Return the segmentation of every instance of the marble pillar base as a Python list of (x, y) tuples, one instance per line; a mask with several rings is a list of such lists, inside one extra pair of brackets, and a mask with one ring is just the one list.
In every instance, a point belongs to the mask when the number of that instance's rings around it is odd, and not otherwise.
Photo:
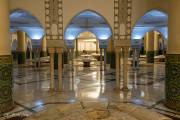
[(175, 110), (180, 111), (180, 54), (169, 54), (167, 55), (166, 56), (166, 80), (165, 84), (166, 88), (165, 90), (166, 98), (165, 102), (166, 106), (170, 108)]
[(1, 114), (10, 110), (13, 108), (12, 90), (12, 57), (9, 55), (5, 56), (4, 54), (4, 56), (0, 56), (0, 114)]
[(146, 55), (147, 53), (147, 63), (154, 63), (154, 51), (147, 51)]
[(18, 56), (18, 64), (25, 64), (26, 62), (26, 52), (19, 52), (21, 51), (17, 52)]

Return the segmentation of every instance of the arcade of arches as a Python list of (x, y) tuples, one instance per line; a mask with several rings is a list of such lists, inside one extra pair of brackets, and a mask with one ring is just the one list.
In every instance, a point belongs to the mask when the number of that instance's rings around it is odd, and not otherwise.
[(67, 0), (0, 0), (0, 119), (5, 120), (24, 120), (82, 120), (166, 120), (180, 120), (180, 39), (180, 13), (180, 1), (178, 0), (111, 0), (77, 0), (75, 1)]

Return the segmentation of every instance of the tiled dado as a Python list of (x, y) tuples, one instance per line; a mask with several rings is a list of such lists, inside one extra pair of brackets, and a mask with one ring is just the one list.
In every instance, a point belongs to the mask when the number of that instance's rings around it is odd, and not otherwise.
[(154, 51), (147, 51), (146, 55), (147, 53), (147, 63), (154, 63)]
[(4, 54), (4, 56), (0, 56), (0, 114), (1, 114), (12, 109), (13, 105), (12, 92), (12, 57), (9, 55), (5, 56)]
[(166, 105), (170, 108), (174, 109), (178, 111), (180, 111), (180, 54), (169, 54), (167, 55), (166, 56), (166, 93), (165, 91), (166, 95)]

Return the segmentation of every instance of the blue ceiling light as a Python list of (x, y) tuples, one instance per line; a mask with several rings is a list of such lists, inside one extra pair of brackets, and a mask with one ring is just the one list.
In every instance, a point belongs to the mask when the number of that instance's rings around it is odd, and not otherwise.
[[(165, 38), (167, 39), (168, 37), (168, 27), (167, 29), (168, 21), (168, 15), (165, 13), (158, 10), (153, 10), (151, 11), (146, 13), (136, 24), (132, 31), (132, 40), (137, 40), (137, 39), (141, 40), (145, 35), (147, 32), (154, 31), (159, 31), (164, 37)], [(132, 41), (131, 43), (133, 43)]]
[(81, 33), (87, 31), (91, 32), (96, 35), (97, 39), (102, 40), (107, 40), (111, 37), (112, 33), (112, 32), (109, 25), (108, 24), (104, 18), (96, 13), (91, 11), (85, 11), (81, 13), (73, 18), (71, 22), (68, 26), (65, 31), (65, 40), (75, 40), (78, 36)]

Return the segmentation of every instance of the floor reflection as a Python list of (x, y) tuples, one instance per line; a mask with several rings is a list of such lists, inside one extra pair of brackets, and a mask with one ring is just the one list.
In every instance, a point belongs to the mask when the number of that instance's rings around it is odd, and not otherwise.
[[(58, 93), (60, 92), (49, 92), (49, 84), (50, 78), (49, 65), (41, 67), (39, 71), (34, 71), (34, 69), (30, 67), (15, 67), (13, 76), (14, 84), (14, 99), (17, 105), (17, 107), (12, 111), (15, 112), (24, 111), (29, 113), (30, 115), (33, 111), (36, 112), (47, 109), (50, 106), (62, 103), (69, 103), (83, 101), (94, 101), (99, 102), (103, 101), (110, 102), (125, 102), (132, 103), (144, 106), (150, 108), (155, 108), (158, 106), (163, 106), (164, 92), (165, 70), (165, 66), (162, 62), (162, 64), (146, 64), (142, 65), (138, 71), (134, 71), (129, 65), (128, 74), (129, 85), (128, 86), (130, 90), (128, 92), (118, 91), (114, 91), (115, 85), (115, 69), (108, 69), (105, 71), (100, 71), (100, 66), (95, 64), (88, 68), (83, 68), (82, 66), (76, 65), (74, 67), (74, 71), (72, 71), (68, 65), (65, 65), (63, 71), (63, 88), (64, 92)], [(57, 70), (55, 72), (55, 76), (56, 82), (58, 79)], [(123, 78), (122, 73), (121, 75), (121, 81)], [(33, 110), (31, 112), (27, 109)], [(122, 86), (122, 80), (121, 83)]]

